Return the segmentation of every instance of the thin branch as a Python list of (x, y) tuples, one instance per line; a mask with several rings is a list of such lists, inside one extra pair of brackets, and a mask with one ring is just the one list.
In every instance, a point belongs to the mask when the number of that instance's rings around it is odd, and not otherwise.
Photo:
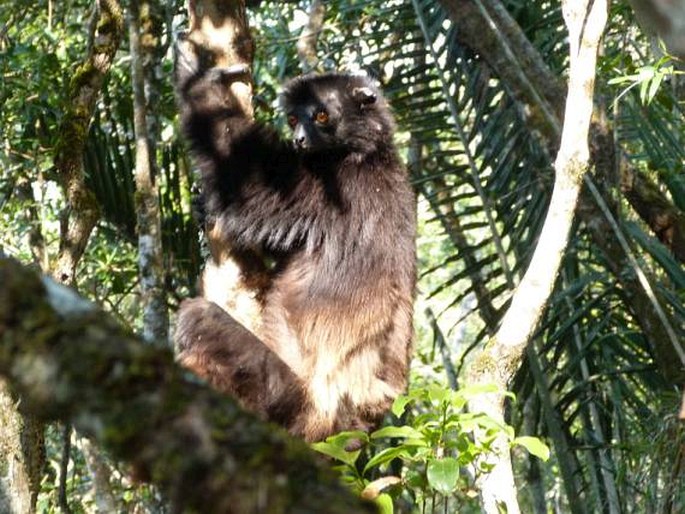
[(74, 282), (76, 266), (84, 251), (93, 228), (99, 217), (99, 209), (93, 193), (86, 186), (83, 165), (83, 153), (90, 123), (105, 77), (111, 65), (123, 34), (123, 20), (121, 8), (116, 0), (99, 0), (95, 5), (94, 28), (87, 58), (74, 72), (69, 85), (69, 95), (63, 121), (59, 132), (61, 136), (55, 148), (55, 164), (67, 201), (67, 206), (62, 214), (60, 245), (54, 276), (61, 282), (70, 284)]
[(60, 461), (58, 493), (58, 506), (63, 514), (71, 514), (71, 510), (68, 503), (67, 486), (68, 465), (71, 458), (71, 439), (72, 429), (71, 424), (67, 423), (63, 426), (62, 435), (62, 453)]
[(451, 353), (437, 319), (431, 308), (425, 308), (425, 314), (433, 330), (434, 340), (438, 347), (442, 356), (443, 364), (449, 385), (452, 390), (458, 390), (458, 385), (457, 374), (452, 361)]

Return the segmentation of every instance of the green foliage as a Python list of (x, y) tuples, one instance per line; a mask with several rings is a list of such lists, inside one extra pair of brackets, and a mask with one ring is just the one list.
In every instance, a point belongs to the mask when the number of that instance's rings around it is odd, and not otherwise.
[[(476, 512), (473, 482), (493, 434), (505, 433), (512, 447), (518, 477), (531, 483), (535, 468), (546, 499), (569, 511), (574, 500), (588, 511), (656, 512), (668, 505), (682, 506), (682, 476), (672, 475), (682, 458), (672, 450), (683, 437), (672, 415), (679, 401), (656, 367), (649, 333), (645, 333), (624, 281), (634, 271), (618, 265), (582, 221), (576, 225), (553, 297), (525, 362), (511, 387), (518, 400), (509, 411), (511, 428), (462, 412), (467, 390), (449, 391), (498, 324), (536, 243), (551, 192), (552, 160), (528, 126), (525, 109), (477, 52), (472, 51), (437, 0), (330, 0), (318, 42), (319, 68), (364, 70), (380, 80), (398, 121), (397, 143), (410, 168), (419, 197), (419, 261), (421, 276), (417, 305), (417, 339), (410, 394), (395, 403), (401, 426), (385, 427), (372, 434), (343, 434), (316, 447), (338, 463), (350, 485), (391, 513), (393, 499), (404, 510)], [(0, 2), (0, 244), (4, 251), (47, 267), (57, 253), (62, 195), (54, 175), (52, 157), (68, 81), (86, 49), (91, 2)], [(682, 75), (638, 29), (628, 2), (612, 2), (596, 88), (597, 105), (606, 105), (619, 153), (660, 192), (680, 215), (685, 208), (685, 146)], [(134, 327), (138, 325), (138, 308), (132, 173), (134, 144), (131, 127), (130, 59), (125, 43), (109, 75), (88, 138), (85, 160), (88, 183), (96, 191), (103, 215), (79, 270), (80, 289)], [(169, 289), (181, 299), (192, 286), (200, 264), (196, 230), (190, 217), (189, 190), (193, 171), (176, 133), (170, 51), (161, 59), (156, 117), (160, 129), (158, 163)], [(264, 2), (250, 12), (257, 54), (254, 67), (257, 117), (280, 122), (277, 93), (283, 79), (300, 73), (295, 48), (309, 2)], [(685, 336), (685, 280), (682, 263), (655, 235), (621, 194), (619, 176), (601, 178), (619, 225), (681, 341)], [(541, 57), (561, 79), (569, 61), (560, 3), (509, 1), (502, 2)], [(81, 450), (76, 443), (69, 466), (68, 492), (74, 512), (92, 510), (89, 476)], [(49, 467), (41, 509), (56, 512), (56, 479), (61, 450), (58, 433), (49, 436)], [(115, 473), (112, 486), (129, 508), (152, 500), (154, 493), (129, 485), (123, 474)], [(546, 465), (536, 459), (548, 453), (535, 436), (551, 441), (554, 453)], [(525, 494), (535, 488), (524, 487), (520, 498), (525, 512), (534, 512)], [(611, 489), (616, 489), (620, 504), (607, 507)], [(564, 487), (577, 483), (577, 495), (569, 495)], [(345, 451), (354, 439), (363, 450)], [(167, 43), (178, 26), (167, 26)], [(169, 9), (180, 13), (180, 1)]]
[[(384, 512), (388, 512), (387, 498), (406, 499), (414, 506), (432, 504), (431, 512), (437, 508), (475, 507), (474, 480), (482, 473), (490, 470), (487, 458), (493, 451), (492, 442), (503, 433), (512, 446), (519, 445), (546, 462), (549, 456), (549, 448), (536, 437), (514, 437), (513, 427), (500, 423), (486, 415), (464, 412), (467, 402), (477, 400), (480, 395), (496, 393), (495, 387), (469, 387), (454, 391), (435, 384), (413, 389), (406, 395), (398, 397), (393, 404), (392, 413), (406, 424), (385, 426), (368, 435), (362, 432), (344, 432), (312, 445), (315, 450), (335, 460), (344, 480), (355, 493), (383, 504)], [(366, 446), (366, 451), (361, 451), (360, 446)]]
[(665, 79), (671, 78), (684, 73), (675, 69), (671, 56), (663, 56), (656, 63), (638, 67), (636, 73), (623, 75), (609, 80), (607, 84), (611, 85), (624, 84), (629, 84), (618, 96), (617, 100), (629, 92), (633, 87), (639, 87), (639, 98), (642, 104), (648, 105), (654, 100)]

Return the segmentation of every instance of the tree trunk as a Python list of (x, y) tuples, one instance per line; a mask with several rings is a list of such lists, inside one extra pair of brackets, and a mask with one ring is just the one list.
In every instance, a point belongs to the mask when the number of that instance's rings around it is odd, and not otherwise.
[[(545, 222), (528, 269), (517, 288), (497, 333), (476, 358), (468, 376), (469, 384), (496, 384), (502, 392), (480, 397), (469, 404), (470, 410), (476, 413), (483, 412), (504, 424), (504, 393), (520, 364), (526, 347), (539, 323), (549, 300), (566, 247), (584, 175), (589, 166), (588, 136), (593, 108), (593, 95), (597, 52), (607, 15), (607, 3), (601, 0), (582, 2), (566, 0), (561, 4), (569, 31), (570, 52), (569, 86), (561, 142), (555, 165), (556, 174), (553, 192)], [(504, 504), (507, 513), (514, 514), (519, 512), (508, 444), (503, 435), (492, 444), (497, 455), (489, 462), (495, 466), (478, 480), (484, 508), (487, 513), (498, 513)]]
[(318, 66), (319, 62), (316, 48), (319, 34), (322, 30), (326, 9), (325, 3), (321, 0), (312, 0), (310, 6), (308, 14), (308, 21), (298, 39), (296, 46), (301, 69), (304, 74), (313, 71)]
[(138, 256), (141, 298), (143, 309), (143, 335), (146, 340), (168, 345), (168, 330), (169, 326), (162, 243), (161, 218), (157, 182), (156, 133), (150, 133), (149, 113), (151, 106), (144, 91), (154, 89), (149, 82), (150, 74), (144, 72), (144, 64), (150, 67), (154, 61), (156, 50), (155, 45), (161, 45), (160, 36), (155, 29), (156, 24), (152, 22), (152, 13), (160, 10), (155, 9), (152, 2), (132, 0), (130, 4), (129, 29), (131, 53), (132, 82), (134, 101), (134, 125), (136, 145), (135, 169), (138, 246)]
[[(213, 67), (226, 68), (239, 66), (249, 70), (252, 64), (253, 52), (253, 43), (247, 23), (244, 1), (230, 0), (191, 0), (189, 4), (190, 29), (186, 37), (179, 41), (179, 45), (185, 45), (182, 55), (196, 54), (204, 71)], [(210, 254), (205, 266), (201, 282), (201, 292), (204, 297), (222, 307), (253, 333), (258, 333), (257, 328), (261, 321), (261, 306), (257, 298), (258, 288), (244, 271), (249, 268), (264, 269), (264, 262), (260, 252), (249, 250), (234, 251), (230, 245), (212, 225), (212, 220), (207, 220), (205, 228)], [(230, 90), (238, 105), (248, 119), (253, 116), (252, 97), (252, 83), (250, 73), (244, 73), (230, 82)]]
[(43, 419), (70, 421), (78, 431), (92, 438), (114, 457), (130, 462), (138, 478), (155, 482), (172, 503), (171, 511), (234, 514), (265, 512), (276, 514), (299, 512), (335, 514), (372, 513), (375, 507), (355, 497), (340, 484), (338, 476), (300, 440), (292, 438), (283, 430), (263, 422), (238, 408), (233, 400), (199, 384), (175, 363), (170, 350), (143, 343), (109, 316), (65, 287), (43, 278), (10, 259), (0, 259), (0, 372), (21, 396), (24, 407)]
[[(83, 63), (74, 73), (69, 84), (67, 106), (59, 133), (61, 137), (56, 144), (54, 162), (68, 203), (62, 214), (59, 254), (52, 273), (62, 283), (73, 283), (77, 264), (82, 255), (91, 232), (99, 216), (97, 204), (91, 191), (86, 187), (83, 166), (83, 152), (91, 118), (104, 78), (111, 64), (123, 34), (123, 27), (121, 10), (116, 0), (99, 0), (95, 5), (91, 27), (89, 53)], [(20, 401), (6, 391), (4, 385), (0, 385), (0, 400), (3, 420), (0, 449), (0, 459), (8, 465), (0, 468), (8, 470), (0, 485), (0, 512), (19, 514), (34, 512), (44, 464), (44, 441), (43, 424), (17, 408)]]
[(0, 477), (0, 512), (12, 514), (27, 514), (35, 512), (45, 458), (43, 424), (34, 417), (19, 410), (19, 398), (9, 390), (6, 381), (0, 378), (0, 469), (3, 473)]
[(685, 3), (681, 1), (659, 0), (629, 0), (641, 25), (647, 33), (658, 34), (663, 40), (669, 52), (685, 61), (685, 35), (682, 30), (685, 25)]
[(71, 79), (68, 90), (67, 108), (60, 129), (60, 137), (55, 148), (55, 166), (68, 203), (62, 214), (59, 256), (53, 274), (59, 282), (73, 284), (77, 264), (83, 253), (91, 233), (99, 216), (99, 210), (93, 193), (86, 186), (83, 165), (83, 154), (88, 131), (97, 100), (105, 77), (111, 65), (123, 34), (123, 20), (121, 8), (116, 0), (99, 0), (95, 3), (92, 27), (93, 31), (90, 35), (89, 54), (85, 60), (75, 71)]

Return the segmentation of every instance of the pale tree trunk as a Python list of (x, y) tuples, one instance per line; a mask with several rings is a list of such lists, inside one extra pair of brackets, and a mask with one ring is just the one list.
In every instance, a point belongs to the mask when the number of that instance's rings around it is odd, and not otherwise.
[(93, 479), (92, 492), (94, 498), (98, 513), (102, 514), (106, 514), (120, 511), (121, 506), (117, 501), (113, 493), (110, 481), (111, 477), (111, 467), (104, 457), (101, 452), (91, 441), (84, 437), (80, 441), (80, 447), (83, 452), (89, 472)]
[[(565, 86), (550, 69), (499, 0), (483, 0), (477, 3), (466, 0), (439, 0), (458, 29), (461, 40), (480, 55), (514, 98), (524, 106), (522, 110), (531, 133), (537, 135), (550, 155), (554, 155), (558, 148)], [(578, 210), (579, 217), (590, 232), (594, 242), (601, 250), (615, 277), (626, 292), (625, 299), (642, 332), (653, 347), (655, 362), (667, 380), (681, 385), (685, 380), (685, 372), (678, 355), (678, 341), (673, 339), (670, 329), (658, 312), (659, 297), (638, 281), (636, 268), (617, 241), (613, 219), (599, 208), (607, 203), (602, 199), (585, 192), (581, 195)], [(667, 196), (643, 174), (633, 168), (623, 159), (616, 165), (620, 151), (615, 145), (604, 116), (599, 116), (593, 122), (591, 133), (593, 160), (600, 181), (612, 176), (620, 168), (622, 193), (636, 212), (678, 259), (685, 263), (685, 242), (680, 247), (678, 241), (685, 241), (685, 217)], [(673, 234), (665, 240), (660, 234)], [(630, 268), (636, 273), (625, 273)]]
[(135, 169), (138, 248), (138, 258), (141, 301), (143, 309), (143, 338), (164, 344), (168, 341), (168, 315), (162, 243), (161, 216), (156, 178), (158, 174), (156, 154), (156, 146), (157, 132), (149, 121), (151, 106), (145, 92), (154, 89), (150, 82), (151, 73), (144, 73), (144, 66), (150, 67), (154, 65), (156, 44), (161, 46), (159, 26), (151, 21), (156, 19), (160, 9), (151, 2), (132, 0), (130, 4), (129, 29), (131, 54), (132, 82), (134, 102), (134, 125), (136, 145)]
[[(606, 0), (585, 1), (563, 0), (562, 7), (569, 34), (570, 60), (568, 94), (560, 147), (555, 164), (555, 184), (546, 219), (528, 269), (517, 288), (499, 330), (476, 358), (467, 377), (470, 384), (496, 384), (501, 392), (480, 397), (468, 404), (473, 413), (484, 413), (500, 422), (504, 422), (504, 392), (522, 360), (526, 346), (539, 323), (549, 300), (566, 247), (584, 175), (589, 165), (588, 135), (593, 108), (593, 95), (597, 52), (608, 14)], [(493, 470), (477, 479), (484, 510), (488, 513), (499, 513), (504, 505), (509, 514), (520, 513), (515, 487), (508, 444), (505, 436), (501, 436), (492, 444), (495, 452), (490, 461)]]
[[(211, 54), (213, 58), (212, 66), (225, 68), (237, 65), (251, 66), (253, 55), (253, 43), (248, 27), (244, 1), (236, 0), (190, 0), (189, 6), (190, 30), (187, 37), (189, 41)], [(253, 116), (252, 102), (252, 84), (248, 73), (242, 78), (236, 78), (230, 85), (231, 91), (238, 102), (243, 112), (249, 117)]]
[(44, 459), (43, 430), (43, 424), (34, 417), (19, 410), (20, 401), (17, 396), (11, 393), (4, 379), (0, 379), (0, 469), (2, 473), (0, 477), (0, 512), (11, 514), (26, 514), (35, 512), (37, 495), (39, 491)]

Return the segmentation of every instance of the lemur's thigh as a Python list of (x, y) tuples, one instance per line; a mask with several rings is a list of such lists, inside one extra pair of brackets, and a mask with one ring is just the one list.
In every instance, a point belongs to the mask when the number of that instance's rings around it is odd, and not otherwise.
[(236, 397), (246, 408), (265, 415), (270, 419), (286, 424), (290, 416), (296, 416), (299, 409), (292, 407), (302, 401), (303, 390), (300, 380), (278, 356), (257, 337), (216, 304), (203, 298), (186, 299), (180, 306), (175, 337), (178, 361), (204, 379), (215, 388)]

